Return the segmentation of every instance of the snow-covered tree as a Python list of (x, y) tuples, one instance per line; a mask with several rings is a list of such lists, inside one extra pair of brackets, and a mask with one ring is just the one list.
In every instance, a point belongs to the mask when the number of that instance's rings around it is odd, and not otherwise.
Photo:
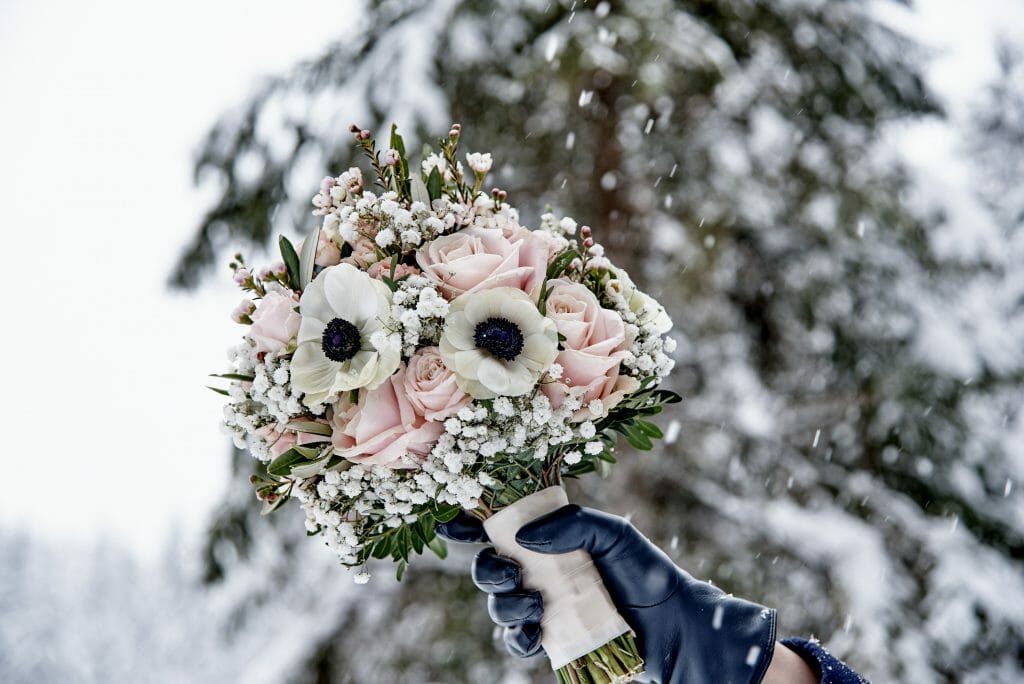
[[(648, 289), (670, 306), (680, 345), (674, 383), (687, 400), (672, 416), (679, 438), (654, 456), (623, 452), (613, 478), (574, 490), (579, 500), (627, 513), (686, 568), (732, 591), (779, 607), (785, 633), (818, 635), (870, 677), (882, 681), (1017, 681), (1024, 628), (1024, 503), (1014, 484), (1022, 479), (1022, 354), (1020, 270), (1004, 250), (993, 249), (953, 202), (973, 190), (939, 198), (924, 191), (929, 179), (904, 169), (891, 138), (896, 122), (941, 115), (922, 84), (917, 48), (853, 0), (641, 0), (626, 2), (393, 1), (369, 3), (325, 55), (265, 84), (210, 131), (196, 163), (197, 178), (221, 190), (172, 277), (175, 284), (188, 287), (229, 248), (267, 244), (272, 235), (309, 227), (308, 201), (321, 176), (358, 162), (347, 128), (352, 121), (381, 133), (395, 120), (411, 139), (427, 140), (461, 121), (467, 150), (494, 152), (497, 181), (532, 223), (547, 204), (593, 226), (616, 260), (647, 279)], [(459, 555), (454, 563), (413, 568), (400, 588), (369, 589), (371, 609), (340, 612), (290, 668), (292, 681), (483, 681), (482, 671), (546, 682), (543, 664), (515, 665), (489, 646), (491, 629)], [(263, 571), (316, 593), (325, 574), (304, 552), (300, 521), (286, 518), (273, 533), (245, 494), (231, 496), (211, 528), (207, 578), (228, 583), (259, 573), (274, 544), (281, 554)], [(1006, 141), (1020, 138), (1022, 91), (1006, 82), (983, 110), (998, 114), (979, 129), (978, 159), (1004, 183), (977, 211), (1020, 249), (1019, 161)], [(249, 464), (237, 459), (241, 489)]]

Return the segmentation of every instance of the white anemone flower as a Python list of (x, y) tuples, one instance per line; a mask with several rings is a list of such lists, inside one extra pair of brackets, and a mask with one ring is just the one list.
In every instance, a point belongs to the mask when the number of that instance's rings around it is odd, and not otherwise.
[(500, 287), (461, 295), (451, 302), (439, 347), (444, 364), (455, 373), (457, 382), (461, 389), (476, 399), (490, 399), (500, 396), (519, 396), (530, 392), (557, 356), (558, 335), (554, 322), (542, 315), (527, 294), (517, 288)]
[(371, 336), (383, 329), (390, 316), (391, 293), (386, 284), (347, 263), (325, 268), (307, 287), (300, 298), (299, 309), (302, 318), (297, 338), (297, 347), (291, 362), (292, 386), (305, 393), (304, 402), (308, 405), (322, 404), (341, 392), (365, 387), (375, 388), (399, 369), (400, 351), (396, 349), (377, 349), (371, 342)]

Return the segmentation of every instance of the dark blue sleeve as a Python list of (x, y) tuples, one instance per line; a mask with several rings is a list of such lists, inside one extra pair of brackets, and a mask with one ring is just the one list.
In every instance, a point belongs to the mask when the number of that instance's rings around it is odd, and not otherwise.
[(821, 684), (868, 684), (867, 680), (855, 672), (847, 665), (823, 648), (819, 642), (798, 638), (789, 638), (780, 642), (804, 659), (820, 679)]

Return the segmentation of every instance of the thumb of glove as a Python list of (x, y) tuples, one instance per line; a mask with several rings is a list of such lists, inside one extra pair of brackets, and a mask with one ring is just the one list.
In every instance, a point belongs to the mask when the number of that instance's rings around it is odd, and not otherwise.
[(590, 554), (614, 602), (622, 608), (641, 608), (659, 604), (674, 593), (680, 581), (680, 573), (673, 562), (624, 518), (576, 505), (567, 505), (523, 526), (516, 535), (516, 541), (523, 547), (536, 552), (552, 554), (565, 553), (576, 550), (585, 550)]

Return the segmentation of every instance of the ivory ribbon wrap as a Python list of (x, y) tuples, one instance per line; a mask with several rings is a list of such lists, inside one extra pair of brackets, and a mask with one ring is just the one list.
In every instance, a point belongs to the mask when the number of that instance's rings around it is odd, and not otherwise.
[(499, 554), (517, 561), (522, 567), (522, 583), (525, 588), (539, 590), (545, 603), (542, 621), (542, 644), (555, 670), (595, 650), (631, 629), (617, 611), (589, 554), (581, 550), (563, 554), (543, 554), (530, 551), (516, 543), (515, 535), (524, 524), (568, 504), (568, 498), (563, 488), (554, 486), (530, 495), (499, 511), (482, 524)]

